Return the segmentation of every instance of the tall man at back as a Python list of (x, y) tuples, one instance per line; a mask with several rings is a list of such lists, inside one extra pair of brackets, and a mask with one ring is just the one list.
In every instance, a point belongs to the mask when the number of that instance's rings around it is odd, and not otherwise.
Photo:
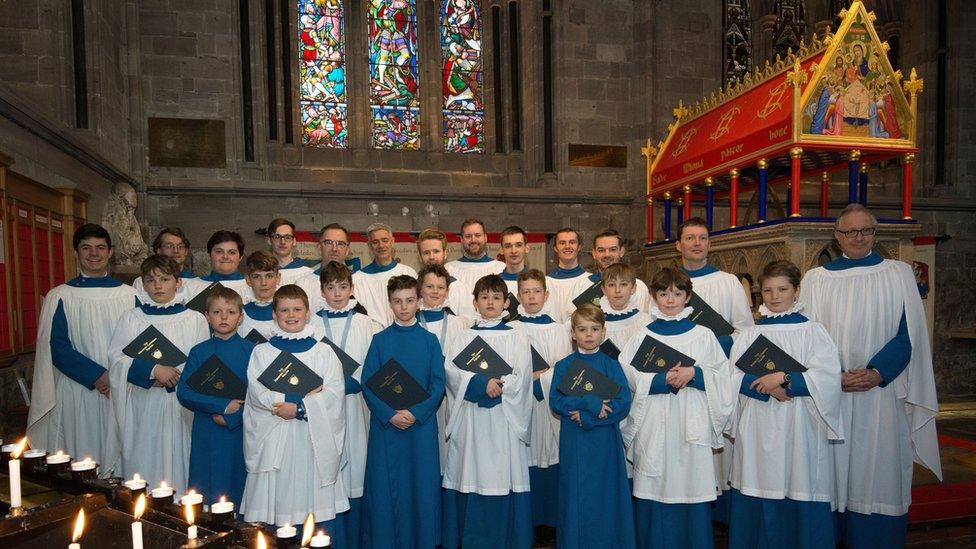
[(45, 296), (39, 317), (34, 370), (32, 400), (29, 412), (27, 432), (32, 447), (63, 450), (73, 456), (90, 456), (99, 463), (107, 464), (115, 461), (113, 456), (105, 455), (110, 437), (116, 436), (110, 421), (110, 391), (109, 374), (108, 345), (121, 315), (136, 305), (135, 290), (109, 275), (108, 267), (113, 251), (111, 239), (106, 229), (97, 224), (85, 224), (74, 233), (72, 242), (79, 271), (78, 276), (54, 288)]
[(546, 287), (549, 293), (547, 304), (548, 310), (556, 322), (563, 322), (569, 319), (564, 315), (567, 311), (571, 312), (575, 308), (571, 302), (574, 296), (573, 291), (576, 284), (590, 275), (579, 263), (579, 256), (581, 249), (581, 239), (579, 234), (575, 229), (564, 227), (556, 232), (553, 245), (557, 260), (557, 266), (546, 275)]
[(490, 257), (487, 252), (487, 233), (484, 223), (478, 219), (470, 218), (462, 223), (460, 234), (464, 251), (459, 259), (447, 262), (444, 266), (447, 270), (456, 280), (452, 285), (452, 293), (456, 291), (464, 296), (460, 303), (461, 309), (457, 314), (469, 318), (478, 318), (474, 307), (472, 294), (475, 283), (484, 276), (491, 274), (498, 274), (505, 269), (505, 264)]
[(389, 326), (393, 321), (393, 315), (388, 301), (387, 284), (390, 278), (399, 275), (408, 275), (416, 278), (417, 274), (413, 268), (402, 264), (395, 258), (395, 241), (392, 229), (387, 224), (375, 223), (368, 227), (366, 233), (370, 250), (374, 261), (353, 274), (353, 284), (357, 301), (365, 307), (368, 315), (384, 327)]
[[(593, 240), (592, 256), (595, 261), (597, 271), (586, 277), (579, 277), (574, 285), (568, 304), (564, 304), (563, 317), (569, 318), (576, 307), (571, 301), (579, 296), (593, 285), (601, 283), (602, 279), (602, 271), (611, 265), (621, 262), (626, 252), (622, 236), (615, 229), (608, 229), (596, 235)], [(637, 278), (635, 283), (636, 289), (627, 309), (637, 309), (642, 312), (647, 312), (650, 302), (650, 295), (647, 286), (641, 279)]]
[(941, 479), (941, 467), (935, 422), (938, 406), (925, 316), (911, 266), (901, 261), (885, 259), (874, 249), (878, 222), (871, 212), (860, 204), (850, 204), (836, 220), (834, 234), (844, 256), (806, 273), (801, 284), (800, 302), (806, 307), (805, 315), (822, 323), (837, 344), (842, 364), (842, 416), (848, 436), (844, 444), (833, 445), (840, 516), (839, 532), (848, 548), (904, 547), (914, 462), (923, 465)]

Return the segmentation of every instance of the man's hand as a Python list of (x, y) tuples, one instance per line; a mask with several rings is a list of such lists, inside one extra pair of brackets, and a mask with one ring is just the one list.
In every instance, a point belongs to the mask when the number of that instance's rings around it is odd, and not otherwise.
[(104, 396), (108, 397), (110, 393), (110, 384), (109, 375), (108, 371), (104, 371), (101, 375), (94, 383), (94, 386), (97, 391)]
[(676, 389), (680, 390), (685, 387), (688, 383), (694, 379), (695, 373), (695, 369), (692, 367), (683, 367), (679, 365), (669, 370), (666, 376), (667, 383)]
[(883, 381), (881, 374), (876, 370), (871, 368), (848, 371), (842, 374), (842, 392), (864, 392), (880, 385)]
[(781, 387), (777, 387), (768, 393), (770, 397), (771, 396), (781, 402), (786, 402), (792, 399), (788, 395), (785, 389)]
[(162, 365), (157, 365), (153, 368), (152, 377), (164, 387), (173, 388), (178, 384), (180, 377), (180, 371), (174, 367)]
[(272, 414), (282, 418), (282, 419), (289, 420), (295, 419), (297, 412), (297, 404), (286, 402), (277, 402), (273, 404), (273, 409)]
[(239, 400), (235, 399), (230, 401), (230, 402), (225, 409), (224, 414), (233, 414), (237, 412), (244, 404), (244, 400)]
[(502, 387), (504, 383), (502, 380), (495, 378), (491, 378), (488, 382), (486, 388), (486, 393), (489, 397), (496, 398), (502, 395)]
[(760, 377), (753, 382), (750, 387), (758, 392), (762, 394), (772, 395), (774, 390), (781, 387), (785, 380), (785, 373), (781, 372), (774, 372)]

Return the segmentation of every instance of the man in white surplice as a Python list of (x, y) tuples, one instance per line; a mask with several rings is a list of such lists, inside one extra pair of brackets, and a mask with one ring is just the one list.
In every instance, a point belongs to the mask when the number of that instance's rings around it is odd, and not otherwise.
[(923, 309), (911, 266), (901, 261), (884, 259), (874, 249), (878, 220), (862, 205), (850, 204), (835, 222), (835, 234), (844, 256), (806, 273), (801, 284), (801, 297), (810, 318), (823, 324), (837, 344), (842, 364), (842, 412), (847, 436), (845, 444), (834, 445), (838, 511), (842, 512), (839, 531), (848, 547), (904, 547), (909, 510), (914, 460), (942, 478), (934, 418), (938, 409), (930, 348)]
[(387, 282), (394, 276), (401, 275), (418, 276), (412, 267), (400, 263), (395, 257), (395, 241), (393, 231), (389, 226), (381, 223), (374, 223), (367, 228), (368, 245), (374, 261), (353, 274), (353, 282), (356, 300), (366, 308), (368, 316), (384, 327), (389, 326), (393, 321), (392, 311), (389, 306), (387, 294)]

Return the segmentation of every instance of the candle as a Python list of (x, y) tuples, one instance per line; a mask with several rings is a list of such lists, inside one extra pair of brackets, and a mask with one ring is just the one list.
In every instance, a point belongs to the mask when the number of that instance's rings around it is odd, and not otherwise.
[(222, 520), (227, 520), (233, 517), (234, 507), (234, 503), (227, 501), (225, 496), (221, 496), (219, 501), (214, 503), (210, 507), (210, 511), (214, 519)]
[(289, 539), (293, 538), (297, 535), (297, 531), (296, 527), (286, 523), (285, 525), (276, 529), (276, 537), (279, 539)]
[(46, 456), (46, 463), (48, 474), (54, 474), (65, 473), (69, 471), (70, 467), (71, 456), (59, 450), (57, 453)]
[(134, 521), (131, 526), (132, 536), (132, 549), (143, 549), (142, 528), (141, 517), (145, 509), (146, 503), (145, 493), (139, 496), (134, 511)]
[(72, 477), (76, 480), (81, 481), (97, 479), (97, 463), (89, 457), (85, 457), (83, 460), (72, 462), (70, 467), (72, 472)]
[(166, 481), (162, 481), (160, 486), (151, 490), (151, 495), (154, 504), (157, 503), (171, 503), (174, 493), (174, 489), (167, 485)]
[(330, 547), (331, 538), (323, 532), (319, 531), (316, 535), (311, 538), (310, 543), (310, 547)]
[[(188, 525), (187, 534), (188, 540), (195, 540), (197, 537), (197, 527), (194, 523), (194, 505), (187, 500), (185, 507), (185, 515)], [(186, 500), (186, 495), (182, 499)]]
[(257, 549), (267, 549), (267, 544), (264, 536), (262, 532), (258, 531), (257, 534)]
[(80, 509), (75, 521), (72, 537), (72, 542), (69, 546), (69, 549), (80, 549), (80, 543), (78, 543), (82, 535), (85, 523), (85, 517), (84, 508)]
[(312, 537), (314, 533), (314, 513), (309, 513), (303, 525), (303, 533), (300, 546), (303, 548), (308, 547)]
[(133, 497), (135, 497), (135, 493), (139, 492), (144, 494), (147, 483), (145, 479), (142, 479), (138, 472), (133, 475), (133, 478), (124, 482), (124, 486), (133, 492)]
[(23, 453), (23, 465), (28, 473), (32, 472), (37, 467), (44, 463), (47, 455), (46, 450), (40, 449), (30, 449)]
[(10, 498), (10, 505), (12, 509), (21, 507), (22, 501), (20, 471), (20, 456), (27, 446), (27, 437), (23, 437), (10, 453), (10, 459), (8, 463)]
[(200, 515), (203, 509), (203, 498), (202, 494), (198, 493), (191, 489), (189, 492), (180, 498), (180, 505), (184, 507), (191, 505), (195, 514)]

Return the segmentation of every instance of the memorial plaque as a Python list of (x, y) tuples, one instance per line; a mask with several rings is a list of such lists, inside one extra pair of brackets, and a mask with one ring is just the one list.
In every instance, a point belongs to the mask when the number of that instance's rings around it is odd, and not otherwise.
[(225, 121), (218, 120), (164, 118), (148, 118), (149, 151), (149, 165), (155, 167), (175, 167), (226, 168)]
[(627, 146), (600, 145), (568, 144), (568, 161), (570, 166), (594, 167), (627, 168)]

